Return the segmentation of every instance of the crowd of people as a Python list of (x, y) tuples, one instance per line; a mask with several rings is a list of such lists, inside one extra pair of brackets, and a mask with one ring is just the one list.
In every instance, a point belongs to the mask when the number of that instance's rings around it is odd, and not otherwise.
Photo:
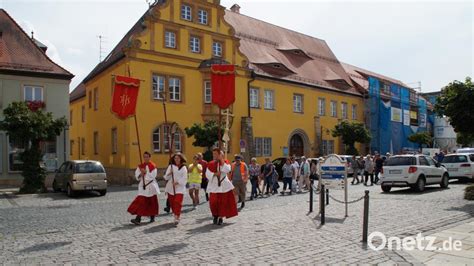
[(370, 155), (370, 154), (364, 157), (362, 156), (353, 156), (350, 165), (353, 171), (353, 179), (351, 183), (352, 185), (356, 185), (362, 182), (366, 186), (373, 186), (374, 184), (378, 184), (380, 179), (380, 175), (383, 171), (383, 166), (385, 161), (391, 156), (388, 152), (383, 158), (380, 154), (376, 153), (375, 156)]

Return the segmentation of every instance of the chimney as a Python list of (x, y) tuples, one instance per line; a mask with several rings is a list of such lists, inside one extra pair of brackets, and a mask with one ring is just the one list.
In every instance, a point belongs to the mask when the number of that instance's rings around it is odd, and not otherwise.
[(241, 14), (240, 13), (240, 6), (237, 4), (235, 4), (229, 9), (233, 12)]

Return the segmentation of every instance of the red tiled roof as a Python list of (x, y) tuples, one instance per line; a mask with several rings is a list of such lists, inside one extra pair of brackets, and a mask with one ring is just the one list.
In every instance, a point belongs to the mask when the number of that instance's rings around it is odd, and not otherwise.
[[(282, 80), (320, 87), (336, 91), (341, 91), (352, 94), (360, 95), (360, 93), (354, 86), (349, 76), (325, 41), (287, 29), (250, 17), (226, 9), (225, 20), (235, 29), (236, 37), (240, 38), (240, 51), (250, 60), (250, 67), (259, 75)], [(288, 70), (286, 71), (272, 71), (272, 67), (276, 65), (282, 65)]]
[(0, 9), (0, 72), (14, 74), (19, 74), (23, 75), (47, 77), (70, 80), (75, 76), (52, 61), (35, 43), (8, 14), (4, 9)]
[(346, 63), (342, 63), (343, 66), (346, 71), (352, 79), (355, 82), (359, 85), (366, 90), (368, 90), (369, 86), (368, 82), (367, 77), (370, 76), (377, 78), (381, 80), (384, 80), (389, 82), (395, 84), (408, 88), (411, 88), (402, 82), (402, 81), (385, 76), (365, 69), (351, 65)]

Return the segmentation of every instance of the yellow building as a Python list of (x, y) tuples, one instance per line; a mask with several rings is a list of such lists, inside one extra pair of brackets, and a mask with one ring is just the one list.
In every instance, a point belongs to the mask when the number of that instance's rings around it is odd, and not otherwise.
[(130, 170), (140, 163), (134, 119), (120, 120), (110, 112), (114, 75), (129, 75), (142, 80), (138, 98), (137, 113), (142, 151), (149, 151), (160, 168), (164, 168), (167, 162), (169, 145), (169, 126), (165, 125), (162, 101), (160, 92), (165, 92), (169, 123), (178, 125), (173, 143), (175, 150), (183, 152), (189, 157), (204, 148), (192, 146), (193, 139), (185, 137), (184, 128), (212, 119), (217, 120), (218, 109), (211, 104), (210, 71), (211, 64), (229, 63), (236, 66), (236, 100), (231, 109), (231, 124), (229, 149), (231, 154), (242, 152), (240, 144), (245, 142), (244, 158), (256, 156), (261, 162), (265, 156), (274, 158), (291, 155), (304, 155), (311, 157), (329, 153), (343, 153), (344, 148), (340, 140), (332, 137), (329, 131), (343, 119), (363, 121), (363, 97), (342, 66), (324, 41), (242, 15), (237, 4), (227, 11), (217, 0), (170, 0), (156, 2), (139, 20), (105, 59), (84, 80), (71, 94), (70, 101), (71, 123), (70, 132), (71, 158), (101, 160), (114, 183), (129, 183)]

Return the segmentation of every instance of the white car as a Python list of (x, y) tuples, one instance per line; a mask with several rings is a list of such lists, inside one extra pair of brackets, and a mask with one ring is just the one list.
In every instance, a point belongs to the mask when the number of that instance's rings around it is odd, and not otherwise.
[(456, 154), (450, 154), (445, 156), (442, 162), (443, 166), (447, 168), (450, 178), (455, 178), (469, 180), (474, 181), (474, 153), (458, 153)]
[(416, 191), (421, 192), (425, 190), (425, 185), (438, 184), (443, 188), (447, 188), (449, 184), (449, 175), (447, 169), (430, 157), (422, 155), (397, 155), (389, 158), (385, 163), (381, 180), (381, 187), (384, 192), (389, 192), (392, 187), (410, 187)]

